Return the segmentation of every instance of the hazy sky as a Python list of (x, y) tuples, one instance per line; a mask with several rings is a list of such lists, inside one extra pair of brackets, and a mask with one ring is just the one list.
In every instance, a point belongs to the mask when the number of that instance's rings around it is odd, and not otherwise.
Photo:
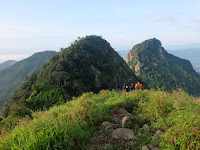
[(165, 1), (159, 0), (72, 0), (0, 0), (0, 62), (1, 62), (7, 59), (20, 59), (39, 51), (50, 50), (58, 50), (62, 47), (68, 47), (78, 36), (82, 37), (88, 35), (102, 35), (111, 45), (115, 50), (130, 49), (136, 44), (150, 38), (158, 38), (166, 48), (174, 47), (184, 45), (200, 45), (200, 0), (169, 0)]

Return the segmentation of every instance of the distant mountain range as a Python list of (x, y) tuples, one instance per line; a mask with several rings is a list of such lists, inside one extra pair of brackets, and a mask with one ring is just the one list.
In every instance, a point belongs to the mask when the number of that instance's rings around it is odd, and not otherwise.
[[(166, 51), (172, 54), (181, 58), (183, 58), (189, 60), (192, 64), (193, 68), (198, 72), (200, 72), (200, 48), (190, 48), (186, 49), (182, 49), (172, 50), (168, 50)], [(131, 51), (129, 50), (119, 50), (118, 52), (121, 57), (125, 60), (126, 60), (126, 58), (127, 54)]]
[(28, 58), (15, 63), (15, 64), (8, 68), (1, 70), (0, 71), (0, 111), (3, 107), (3, 105), (6, 100), (10, 98), (11, 94), (24, 82), (25, 77), (31, 75), (33, 72), (38, 70), (44, 62), (48, 61), (54, 54), (56, 52), (52, 51), (44, 51), (46, 52), (41, 52), (33, 54), (33, 55)]
[(0, 70), (7, 68), (8, 68), (17, 62), (18, 61), (13, 60), (9, 60), (0, 64)]
[(168, 53), (162, 46), (160, 41), (154, 38), (154, 39), (147, 40), (139, 44), (135, 45), (132, 49), (128, 54), (126, 58), (126, 62), (139, 78), (141, 78), (144, 82), (148, 84), (149, 87), (157, 90), (158, 89), (162, 89), (168, 91), (170, 91), (175, 90), (180, 88), (191, 94), (195, 96), (200, 95), (200, 80), (199, 76), (193, 68), (191, 64), (188, 60), (180, 58)]

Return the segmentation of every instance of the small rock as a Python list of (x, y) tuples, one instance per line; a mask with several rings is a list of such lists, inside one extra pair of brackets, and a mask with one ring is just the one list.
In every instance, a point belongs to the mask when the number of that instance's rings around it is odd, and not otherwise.
[(142, 147), (142, 150), (149, 150), (149, 149), (146, 145)]
[(103, 135), (99, 135), (94, 137), (91, 139), (92, 144), (93, 143), (98, 143), (99, 144), (104, 142), (104, 136)]
[(106, 130), (105, 128), (106, 131), (110, 130), (114, 130), (114, 129), (118, 128), (118, 125), (112, 124), (114, 125), (110, 125), (106, 126)]
[(102, 123), (102, 126), (105, 127), (110, 125), (114, 125), (114, 124), (107, 121), (106, 121)]
[(118, 138), (116, 139), (126, 140), (135, 139), (136, 140), (137, 139), (133, 131), (134, 130), (123, 128), (119, 128), (114, 130), (113, 130), (112, 134), (112, 138)]
[(137, 135), (142, 135), (141, 131), (140, 133), (139, 131)]
[(139, 124), (139, 121), (136, 119), (132, 117), (126, 116), (122, 119), (122, 128), (126, 125), (130, 124), (134, 125)]
[(115, 117), (111, 120), (115, 123), (118, 124), (121, 122), (121, 119), (117, 117)]
[(155, 135), (159, 136), (163, 134), (164, 134), (161, 130), (157, 130), (155, 133)]
[(155, 147), (151, 144), (148, 144), (148, 145), (150, 149), (151, 150), (161, 150), (159, 148)]
[(143, 131), (149, 132), (150, 131), (150, 127), (146, 124), (144, 124), (142, 128), (143, 129), (145, 130)]
[(118, 114), (119, 113), (123, 116), (132, 116), (125, 108), (121, 108), (118, 110)]
[(112, 149), (113, 149), (113, 145), (111, 144), (105, 144), (104, 148), (105, 150)]

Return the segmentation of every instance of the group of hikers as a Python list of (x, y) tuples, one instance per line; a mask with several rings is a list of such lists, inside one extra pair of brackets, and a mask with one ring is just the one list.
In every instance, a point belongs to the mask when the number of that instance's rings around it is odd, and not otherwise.
[(144, 89), (142, 84), (138, 81), (135, 83), (136, 82), (132, 82), (130, 86), (128, 84), (124, 83), (124, 85), (122, 87), (122, 91), (126, 91), (127, 92), (135, 90), (139, 90)]

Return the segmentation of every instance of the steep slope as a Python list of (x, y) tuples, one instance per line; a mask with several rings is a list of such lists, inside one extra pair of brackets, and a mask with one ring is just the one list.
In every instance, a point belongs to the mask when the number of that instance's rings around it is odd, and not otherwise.
[[(107, 41), (98, 36), (86, 36), (85, 38), (79, 39), (74, 42), (70, 47), (63, 49), (50, 59), (50, 61), (42, 65), (42, 68), (38, 72), (33, 74), (13, 95), (10, 100), (5, 106), (4, 113), (4, 118), (13, 113), (21, 114), (18, 112), (22, 112), (22, 116), (25, 114), (24, 111), (28, 109), (32, 110), (43, 109), (47, 109), (53, 105), (58, 104), (64, 103), (65, 101), (70, 99), (74, 96), (78, 96), (85, 92), (90, 91), (97, 92), (103, 89), (116, 89), (124, 83), (130, 80), (137, 80), (135, 75), (124, 61), (113, 49)], [(63, 86), (57, 88), (52, 85), (62, 84)]]
[(13, 91), (15, 91), (23, 82), (26, 76), (27, 76), (34, 72), (32, 71), (36, 71), (41, 68), (42, 63), (46, 62), (48, 60), (53, 56), (55, 52), (53, 51), (44, 51), (46, 52), (41, 52), (33, 54), (33, 55), (28, 58), (23, 60), (16, 63), (10, 67), (6, 69), (0, 71), (0, 110), (1, 110), (5, 101), (9, 98)]
[(181, 88), (183, 89), (190, 94), (195, 95), (200, 95), (200, 79), (198, 75), (192, 67), (190, 61), (183, 59), (180, 58), (168, 53), (161, 45), (160, 41), (154, 38), (154, 39), (147, 40), (141, 43), (134, 46), (127, 56), (126, 61), (127, 63), (132, 69), (136, 74), (139, 77), (145, 82), (149, 85), (150, 88), (156, 89), (160, 88), (164, 90), (171, 91), (174, 89), (178, 89)]
[(0, 64), (0, 70), (7, 68), (8, 68), (17, 62), (18, 61), (13, 60), (9, 60), (5, 62)]

